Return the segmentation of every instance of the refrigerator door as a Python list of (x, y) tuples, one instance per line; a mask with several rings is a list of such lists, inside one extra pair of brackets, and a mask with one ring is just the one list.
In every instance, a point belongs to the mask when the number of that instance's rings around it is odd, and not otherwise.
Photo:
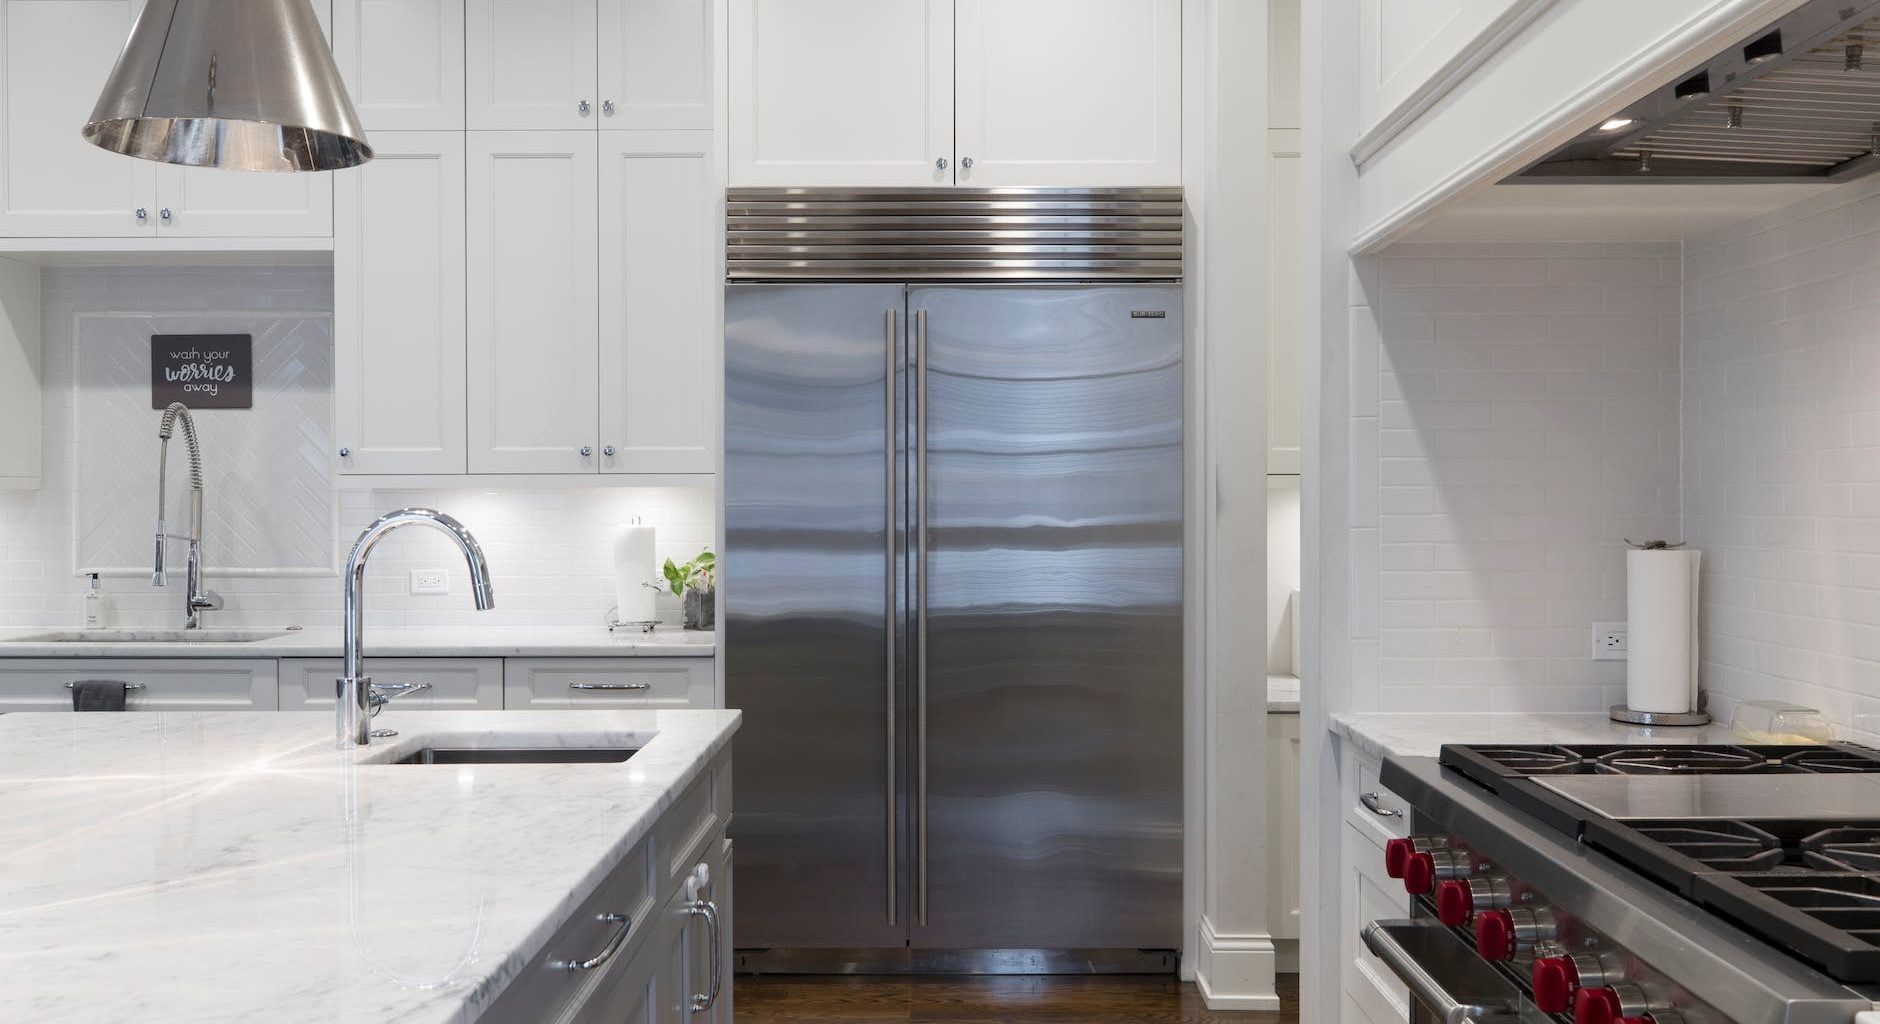
[(726, 549), (719, 592), (725, 623), (727, 703), (745, 714), (736, 743), (738, 806), (730, 829), (738, 847), (739, 947), (904, 947), (907, 919), (895, 863), (900, 851), (899, 702), (891, 691), (904, 678), (888, 664), (906, 653), (890, 625), (898, 619), (893, 524), (903, 503), (893, 422), (903, 409), (895, 367), (906, 293), (900, 285), (728, 285), (725, 336)]
[(1182, 901), (1182, 750), (1183, 410), (1180, 288), (1159, 286), (914, 288), (909, 293), (917, 398), (913, 514), (926, 517), (914, 540), (917, 646), (912, 717), (913, 946), (928, 948), (1179, 948)]

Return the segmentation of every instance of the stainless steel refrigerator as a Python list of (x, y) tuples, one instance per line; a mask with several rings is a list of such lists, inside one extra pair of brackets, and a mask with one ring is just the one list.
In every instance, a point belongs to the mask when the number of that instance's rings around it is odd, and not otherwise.
[(728, 704), (745, 712), (737, 748), (738, 944), (747, 970), (1028, 971), (1171, 969), (1182, 921), (1183, 352), (1179, 190), (1019, 190), (900, 193), (748, 190), (729, 195), (725, 368), (726, 541), (721, 580)]

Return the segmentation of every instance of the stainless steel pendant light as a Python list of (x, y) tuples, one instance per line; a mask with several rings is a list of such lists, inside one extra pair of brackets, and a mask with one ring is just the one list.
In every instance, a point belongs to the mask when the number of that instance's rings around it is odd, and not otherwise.
[(321, 171), (356, 166), (373, 155), (308, 0), (148, 0), (82, 134), (88, 141), (113, 152), (173, 164), (264, 171)]

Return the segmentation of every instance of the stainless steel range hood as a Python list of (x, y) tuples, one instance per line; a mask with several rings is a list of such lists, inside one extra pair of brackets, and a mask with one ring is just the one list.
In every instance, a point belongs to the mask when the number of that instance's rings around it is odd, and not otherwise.
[(1566, 183), (1570, 184), (1840, 182), (1880, 170), (1880, 0), (1814, 0), (1602, 121), (1578, 138), (1510, 178), (1505, 183)]

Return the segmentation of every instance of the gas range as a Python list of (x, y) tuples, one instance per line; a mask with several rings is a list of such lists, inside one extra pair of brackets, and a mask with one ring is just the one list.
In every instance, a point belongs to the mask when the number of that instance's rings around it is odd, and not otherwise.
[(1578, 1024), (1848, 1024), (1880, 1000), (1880, 751), (1851, 746), (1451, 746), (1437, 758), (1389, 758), (1380, 781), (1412, 805), (1411, 836), (1387, 847), (1386, 870), (1417, 897), (1414, 920), (1367, 925), (1365, 940), (1418, 994), (1417, 1002), (1444, 1018), (1556, 1021), (1569, 1017)]

